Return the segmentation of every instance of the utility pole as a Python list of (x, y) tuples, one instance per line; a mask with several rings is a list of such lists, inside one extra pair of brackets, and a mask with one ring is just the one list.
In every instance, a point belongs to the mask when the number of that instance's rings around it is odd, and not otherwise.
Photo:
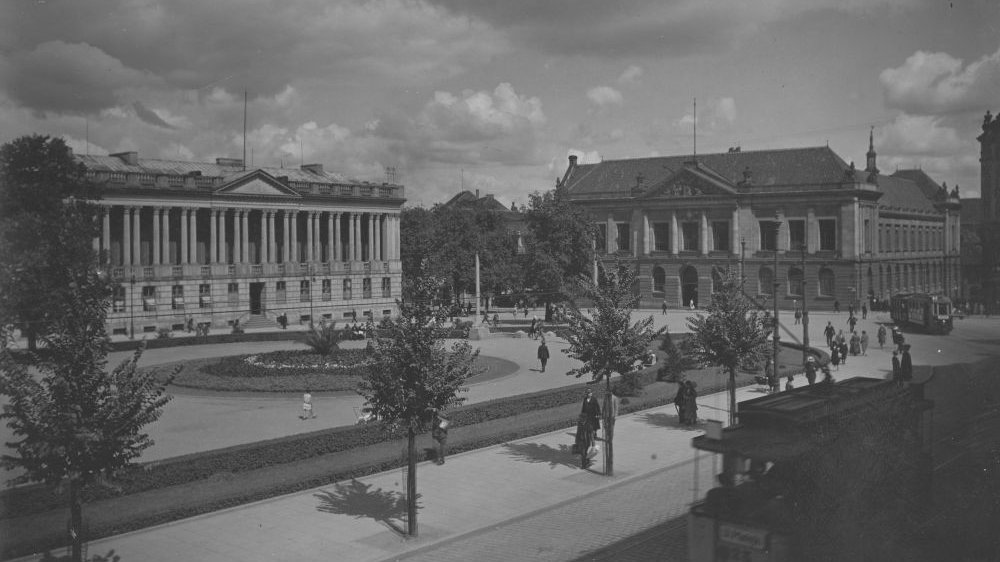
[(772, 352), (774, 373), (778, 374), (779, 338), (779, 317), (778, 294), (779, 283), (778, 280), (778, 240), (781, 222), (779, 216), (776, 211), (774, 225), (775, 240), (774, 241), (774, 261), (773, 284), (773, 297), (774, 301), (773, 308), (773, 348)]
[(801, 255), (801, 279), (802, 285), (801, 289), (802, 303), (802, 332), (803, 330), (802, 343), (803, 365), (805, 365), (808, 359), (809, 335), (808, 329), (809, 321), (807, 302), (805, 269), (806, 265), (806, 244), (800, 245)]

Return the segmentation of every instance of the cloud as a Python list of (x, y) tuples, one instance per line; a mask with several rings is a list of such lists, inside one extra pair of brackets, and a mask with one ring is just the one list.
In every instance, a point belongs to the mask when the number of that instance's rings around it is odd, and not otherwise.
[(623, 105), (623, 96), (619, 91), (607, 86), (597, 86), (587, 91), (587, 98), (593, 103), (599, 107), (604, 107), (612, 105)]
[(1000, 89), (1000, 48), (997, 51), (963, 67), (963, 61), (946, 53), (917, 51), (900, 66), (883, 70), (879, 76), (888, 106), (913, 114), (938, 115), (973, 110), (979, 110), (995, 102), (997, 93)]
[(0, 68), (0, 84), (10, 99), (26, 107), (41, 112), (94, 113), (118, 105), (121, 91), (155, 83), (155, 79), (146, 73), (128, 67), (119, 60), (98, 48), (86, 43), (72, 43), (57, 40), (44, 42), (27, 51), (16, 52), (8, 57)]
[(942, 119), (934, 116), (913, 116), (904, 114), (895, 119), (877, 134), (877, 151), (885, 154), (910, 156), (955, 155), (967, 151), (969, 142), (961, 137), (955, 129), (942, 124)]
[(165, 121), (154, 111), (146, 107), (140, 102), (137, 101), (132, 104), (137, 116), (143, 121), (152, 125), (168, 129), (174, 129), (175, 127)]
[(714, 118), (720, 121), (724, 121), (729, 124), (732, 124), (736, 118), (736, 109), (735, 100), (730, 97), (725, 97), (714, 102)]
[[(697, 120), (698, 126), (707, 126), (708, 129), (723, 129), (733, 124), (737, 117), (736, 103), (733, 97), (723, 97), (721, 98), (710, 98), (705, 102), (699, 104), (703, 109), (699, 110), (699, 115)], [(673, 123), (680, 128), (680, 126), (687, 127), (691, 125), (695, 122), (695, 116), (691, 113), (687, 113)]]
[(602, 162), (598, 151), (586, 151), (570, 148), (567, 153), (567, 157), (573, 155), (577, 156), (577, 164), (593, 164)]
[(626, 68), (618, 78), (617, 83), (625, 85), (631, 85), (639, 82), (644, 72), (642, 67), (633, 64)]

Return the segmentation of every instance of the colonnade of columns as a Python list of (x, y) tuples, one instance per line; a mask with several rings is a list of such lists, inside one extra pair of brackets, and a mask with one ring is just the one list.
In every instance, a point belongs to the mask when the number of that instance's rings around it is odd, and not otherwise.
[[(120, 249), (114, 265), (166, 265), (177, 264), (339, 262), (399, 260), (400, 256), (399, 229), (400, 215), (392, 213), (282, 209), (217, 208), (111, 205), (103, 207), (101, 237), (95, 240), (95, 247), (111, 253), (113, 241), (120, 241)], [(151, 244), (151, 250), (143, 257), (142, 242)], [(113, 240), (112, 219), (116, 213), (122, 219), (113, 221), (117, 235)], [(199, 257), (199, 243), (204, 244), (203, 254)], [(304, 231), (304, 244), (299, 241), (300, 231)], [(144, 221), (150, 226), (143, 230)]]

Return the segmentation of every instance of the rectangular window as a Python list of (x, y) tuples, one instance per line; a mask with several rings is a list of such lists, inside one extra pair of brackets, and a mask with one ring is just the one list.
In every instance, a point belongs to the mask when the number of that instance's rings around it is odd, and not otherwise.
[(199, 284), (199, 308), (203, 309), (212, 307), (211, 288), (211, 284)]
[(655, 243), (655, 251), (670, 252), (670, 223), (653, 223), (653, 231)]
[(372, 282), (371, 278), (363, 278), (363, 298), (368, 299), (372, 298)]
[(629, 223), (617, 223), (617, 246), (619, 251), (630, 251), (631, 232)]
[(760, 250), (764, 251), (776, 251), (777, 247), (777, 231), (774, 221), (766, 220), (768, 221), (759, 221)]
[(286, 301), (286, 281), (278, 281), (276, 284), (276, 302), (279, 304), (284, 304)]
[(725, 221), (717, 221), (712, 223), (713, 245), (713, 250), (718, 251), (728, 252), (730, 249), (729, 222)]
[(323, 279), (321, 287), (323, 301), (330, 301), (332, 298), (332, 284), (330, 279)]
[(891, 251), (896, 252), (902, 251), (901, 245), (900, 226), (897, 224), (893, 226), (893, 236), (892, 247)]
[(352, 300), (352, 284), (350, 279), (343, 279), (343, 300)]
[(184, 310), (185, 306), (184, 293), (184, 285), (174, 285), (171, 290), (172, 300), (172, 310)]
[(872, 252), (872, 247), (871, 223), (870, 219), (864, 219), (864, 230), (863, 234), (864, 240), (864, 252)]
[(607, 225), (604, 223), (597, 223), (596, 241), (595, 244), (597, 253), (602, 254), (607, 252)]
[(156, 311), (156, 286), (144, 286), (142, 289), (142, 307), (145, 312), (152, 312)]
[(309, 280), (301, 280), (300, 283), (299, 294), (300, 298), (300, 302), (307, 302), (311, 301), (311, 284)]
[(699, 226), (697, 222), (684, 222), (682, 225), (682, 230), (683, 250), (688, 251), (700, 251)]
[(126, 311), (126, 288), (122, 285), (118, 285), (114, 287), (113, 300), (113, 312), (122, 312)]
[(822, 219), (818, 221), (819, 225), (820, 243), (820, 250), (827, 251), (837, 251), (837, 238), (836, 219)]
[(789, 251), (800, 251), (806, 244), (806, 224), (804, 220), (794, 219), (788, 221), (789, 243)]
[(238, 305), (239, 299), (239, 287), (238, 283), (228, 283), (227, 288), (227, 293), (228, 301), (230, 305)]
[(385, 276), (382, 280), (382, 298), (391, 298), (391, 278)]

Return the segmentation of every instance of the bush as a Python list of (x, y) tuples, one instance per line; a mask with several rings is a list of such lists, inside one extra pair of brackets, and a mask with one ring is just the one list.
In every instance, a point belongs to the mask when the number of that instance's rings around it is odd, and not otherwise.
[(157, 330), (156, 335), (157, 339), (166, 339), (172, 337), (172, 330), (166, 327), (162, 327)]
[(343, 337), (343, 333), (335, 328), (335, 321), (328, 324), (324, 324), (318, 328), (314, 326), (306, 335), (303, 342), (312, 349), (315, 353), (326, 356), (330, 355), (339, 350), (339, 343)]

